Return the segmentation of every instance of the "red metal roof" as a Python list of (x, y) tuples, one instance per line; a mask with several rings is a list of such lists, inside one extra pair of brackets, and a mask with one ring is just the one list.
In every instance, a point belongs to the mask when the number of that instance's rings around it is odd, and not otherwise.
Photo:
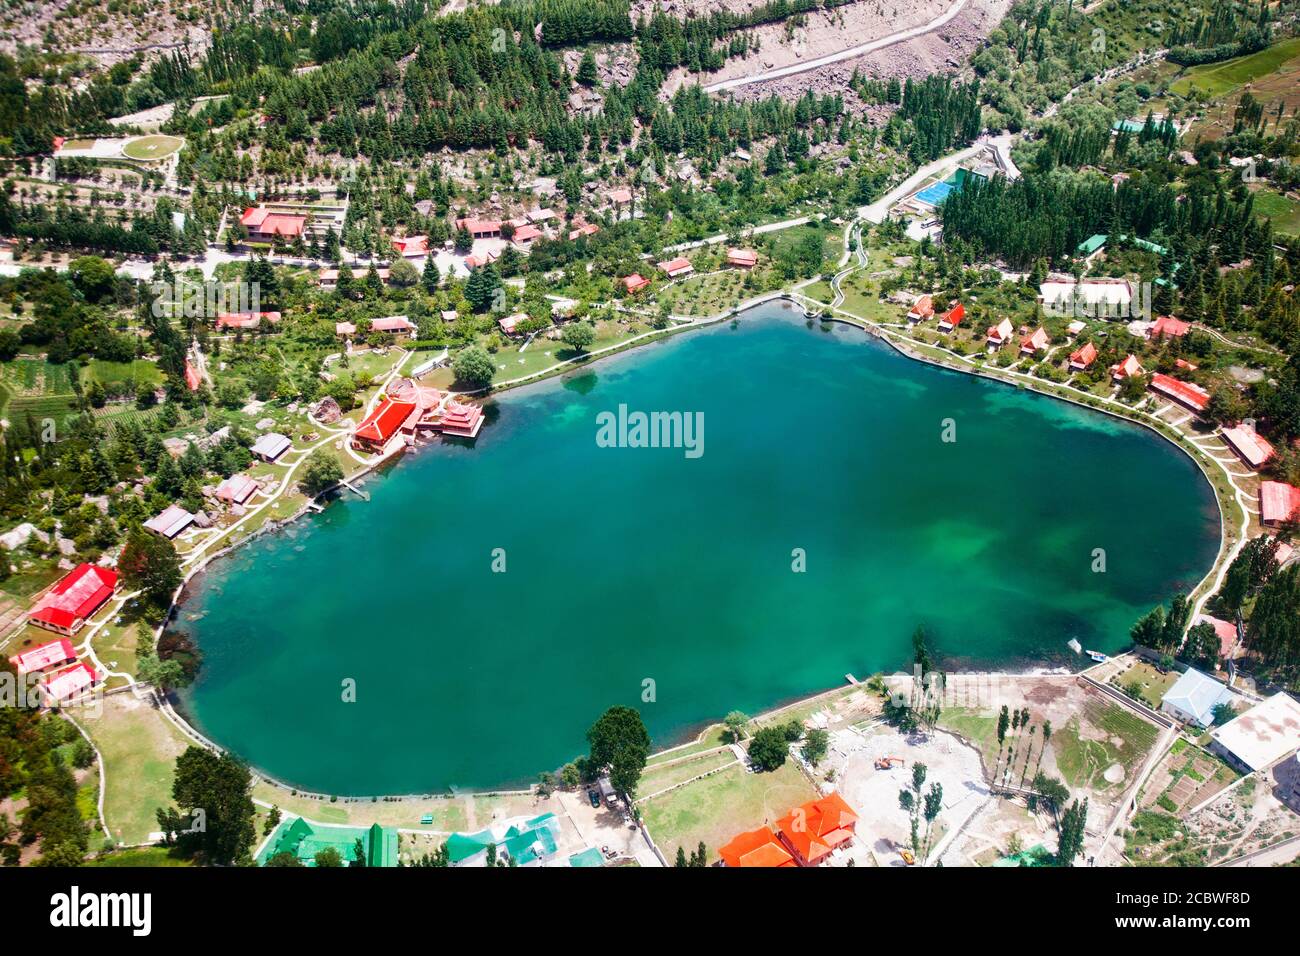
[(83, 621), (96, 611), (112, 594), (118, 583), (118, 573), (114, 570), (84, 563), (61, 579), (39, 603), (30, 615), (30, 621), (43, 622), (62, 629), (73, 630), (78, 621)]
[(1223, 429), (1223, 437), (1232, 449), (1250, 466), (1257, 469), (1267, 462), (1274, 454), (1274, 448), (1270, 443), (1252, 429), (1243, 424), (1239, 424), (1230, 428)]
[(756, 265), (758, 258), (757, 254), (754, 250), (732, 248), (727, 250), (727, 259), (729, 264), (751, 267)]
[(648, 285), (651, 281), (635, 273), (626, 277), (621, 280), (628, 292), (635, 292)]
[(1159, 393), (1175, 400), (1198, 411), (1202, 411), (1208, 404), (1210, 397), (1208, 392), (1196, 385), (1178, 380), (1163, 374), (1157, 373), (1152, 376), (1151, 388)]
[(1179, 320), (1171, 316), (1159, 316), (1150, 328), (1149, 333), (1150, 338), (1163, 337), (1180, 337), (1188, 333), (1191, 327), (1190, 323)]
[(1261, 523), (1274, 524), (1286, 521), (1300, 508), (1300, 489), (1286, 483), (1265, 480), (1260, 483), (1259, 494)]
[(1082, 347), (1071, 354), (1069, 360), (1070, 365), (1079, 367), (1085, 369), (1091, 365), (1096, 359), (1098, 355), (1098, 351), (1094, 345), (1089, 342)]
[(379, 444), (386, 443), (398, 430), (406, 419), (417, 407), (415, 403), (394, 401), (385, 397), (358, 426), (354, 436)]
[(857, 815), (836, 791), (825, 797), (805, 804), (778, 820), (776, 825), (786, 844), (793, 848), (806, 863), (815, 864), (837, 847), (852, 839), (857, 819)]
[(932, 296), (927, 294), (919, 297), (914, 304), (908, 314), (911, 317), (922, 319), (932, 316), (934, 312)]
[(677, 257), (670, 260), (658, 263), (658, 267), (666, 273), (671, 274), (675, 272), (692, 268), (691, 263), (684, 257)]
[(939, 322), (955, 328), (960, 322), (965, 315), (964, 305), (959, 302), (953, 306), (939, 318)]
[(796, 867), (796, 862), (774, 833), (767, 826), (740, 834), (718, 851), (725, 865), (730, 867), (753, 868)]
[(44, 670), (50, 667), (62, 665), (76, 659), (75, 650), (70, 640), (62, 638), (42, 645), (10, 658), (11, 661), (20, 673), (27, 673)]
[(100, 676), (89, 663), (82, 662), (57, 673), (42, 682), (41, 688), (44, 693), (55, 701), (61, 701), (71, 697), (100, 680)]

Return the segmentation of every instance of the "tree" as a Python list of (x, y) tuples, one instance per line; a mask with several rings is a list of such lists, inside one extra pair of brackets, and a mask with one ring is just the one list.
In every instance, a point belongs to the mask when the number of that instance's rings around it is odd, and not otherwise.
[(595, 340), (595, 332), (593, 327), (589, 322), (576, 321), (566, 325), (562, 333), (562, 339), (564, 343), (579, 353), (585, 353)]
[(344, 476), (342, 467), (336, 458), (324, 448), (318, 448), (309, 455), (302, 467), (302, 474), (299, 480), (299, 486), (305, 494), (314, 497), (342, 480)]
[(489, 354), (481, 347), (474, 345), (460, 351), (453, 361), (453, 369), (457, 382), (475, 388), (483, 388), (489, 384), (496, 370), (495, 366)]
[(827, 756), (829, 746), (829, 733), (825, 729), (815, 728), (808, 732), (801, 753), (805, 761), (814, 766)]
[(184, 852), (195, 856), (208, 865), (231, 865), (246, 859), (255, 837), (251, 776), (247, 766), (228, 753), (217, 754), (204, 748), (191, 746), (177, 758), (172, 797), (189, 825), (180, 832), (178, 843)]
[(899, 805), (909, 816), (912, 849), (915, 856), (919, 858), (921, 854), (921, 838), (919, 825), (920, 815), (922, 811), (922, 794), (928, 771), (926, 764), (919, 762), (914, 762), (910, 788), (899, 791)]
[(754, 733), (749, 746), (748, 755), (752, 764), (760, 771), (769, 771), (777, 769), (784, 764), (788, 754), (788, 742), (785, 732), (781, 727), (768, 725), (761, 728)]
[(1202, 621), (1190, 628), (1180, 657), (1199, 668), (1213, 670), (1217, 668), (1221, 649), (1221, 644), (1213, 625), (1206, 621)]
[(161, 660), (153, 655), (146, 655), (139, 658), (137, 665), (137, 676), (140, 681), (154, 686), (165, 693), (186, 683), (187, 678), (181, 663), (175, 660)]
[(420, 272), (409, 260), (399, 257), (390, 265), (389, 281), (396, 288), (408, 288), (417, 284), (420, 280)]
[(141, 529), (136, 529), (129, 534), (118, 565), (122, 578), (128, 587), (141, 591), (146, 601), (158, 607), (167, 606), (182, 580), (179, 560), (174, 547), (170, 541), (160, 536), (151, 534)]
[(741, 711), (736, 710), (728, 713), (723, 720), (733, 742), (738, 743), (743, 740), (746, 734), (749, 721), (749, 717)]
[(302, 863), (295, 854), (289, 851), (280, 851), (269, 858), (264, 865), (267, 867), (303, 867)]
[(931, 787), (925, 798), (922, 813), (926, 823), (922, 860), (927, 860), (930, 848), (930, 838), (933, 824), (942, 809), (942, 799), (943, 791), (941, 783), (935, 782)]
[(431, 253), (426, 260), (423, 272), (421, 276), (421, 284), (424, 290), (431, 294), (437, 290), (441, 281), (441, 273)]
[(366, 850), (362, 839), (359, 837), (355, 839), (352, 852), (352, 858), (347, 865), (352, 868), (365, 868), (367, 864)]
[(330, 846), (324, 848), (316, 853), (314, 859), (316, 867), (321, 868), (340, 868), (344, 865), (340, 852), (334, 847)]
[(650, 739), (639, 712), (629, 707), (616, 705), (608, 709), (588, 731), (587, 736), (590, 748), (590, 760), (593, 767), (608, 769), (611, 785), (631, 803), (649, 754)]
[(1082, 853), (1088, 810), (1088, 801), (1086, 797), (1082, 804), (1076, 799), (1061, 817), (1059, 828), (1059, 841), (1056, 861), (1058, 866), (1071, 866), (1076, 858)]
[(583, 55), (576, 73), (576, 79), (579, 84), (589, 87), (595, 86), (598, 81), (597, 65), (592, 51), (588, 48)]
[(1238, 712), (1237, 708), (1232, 702), (1222, 702), (1215, 705), (1212, 711), (1212, 726), (1218, 727), (1223, 725), (1238, 717)]

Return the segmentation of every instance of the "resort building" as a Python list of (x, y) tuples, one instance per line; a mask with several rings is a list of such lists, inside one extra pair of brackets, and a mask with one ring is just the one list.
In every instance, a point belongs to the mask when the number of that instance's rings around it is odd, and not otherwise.
[(299, 238), (303, 235), (308, 221), (307, 216), (274, 212), (264, 207), (255, 207), (244, 210), (239, 222), (247, 231), (249, 241), (260, 243), (271, 243)]
[(965, 316), (965, 312), (963, 304), (959, 302), (952, 306), (949, 310), (939, 317), (938, 324), (939, 331), (946, 333), (953, 331), (960, 323)]
[(358, 425), (352, 436), (352, 446), (356, 448), (378, 452), (383, 450), (391, 439), (411, 420), (418, 416), (418, 405), (414, 402), (397, 401), (386, 395)]
[(620, 280), (630, 295), (638, 292), (650, 284), (650, 280), (639, 275), (635, 273)]
[(1141, 376), (1145, 371), (1134, 354), (1129, 354), (1123, 361), (1110, 368), (1112, 379), (1118, 382), (1132, 376)]
[(1067, 339), (1071, 341), (1087, 327), (1086, 323), (1080, 320), (1074, 320), (1067, 325), (1066, 333)]
[(440, 422), (440, 429), (443, 434), (467, 438), (476, 438), (484, 421), (482, 409), (476, 405), (448, 401)]
[(305, 866), (314, 867), (316, 855), (327, 848), (336, 850), (345, 865), (354, 860), (356, 843), (360, 840), (367, 867), (395, 867), (399, 865), (398, 832), (393, 828), (384, 828), (377, 823), (368, 828), (318, 825), (309, 824), (301, 818), (283, 821), (257, 857), (258, 865), (265, 865), (271, 858), (284, 853), (292, 854)]
[(684, 257), (677, 257), (670, 260), (658, 263), (658, 268), (665, 273), (671, 278), (677, 278), (691, 274), (694, 270), (690, 262)]
[(1209, 393), (1199, 386), (1157, 372), (1152, 377), (1150, 386), (1152, 390), (1195, 412), (1202, 412), (1207, 406), (1210, 399)]
[(250, 476), (245, 474), (236, 474), (227, 478), (216, 488), (214, 495), (217, 499), (226, 503), (242, 505), (259, 490), (260, 484)]
[(458, 218), (455, 224), (457, 230), (464, 229), (475, 239), (500, 238), (502, 222), (497, 220), (483, 220), (470, 217)]
[(1262, 770), (1288, 758), (1300, 748), (1300, 703), (1284, 692), (1278, 692), (1212, 732), (1211, 749), (1247, 772)]
[(20, 675), (45, 671), (74, 662), (78, 658), (71, 642), (66, 638), (61, 638), (8, 658)]
[(102, 678), (89, 663), (82, 662), (59, 672), (45, 679), (40, 685), (39, 691), (44, 705), (48, 707), (71, 700), (97, 684)]
[(1133, 294), (1132, 285), (1126, 279), (1101, 277), (1082, 280), (1076, 283), (1073, 278), (1049, 278), (1040, 285), (1039, 301), (1044, 310), (1059, 315), (1079, 314), (1084, 313), (1101, 318), (1116, 318), (1130, 316)]
[(932, 296), (927, 294), (919, 297), (908, 312), (907, 317), (908, 322), (914, 323), (926, 320), (934, 315), (934, 310)]
[(373, 319), (371, 323), (372, 331), (388, 334), (392, 334), (398, 337), (407, 338), (412, 337), (417, 331), (417, 326), (405, 315), (397, 315)]
[(1182, 321), (1171, 316), (1159, 316), (1151, 325), (1148, 330), (1148, 339), (1152, 340), (1163, 339), (1180, 339), (1189, 332), (1191, 327), (1190, 323)]
[(143, 528), (169, 540), (173, 540), (195, 522), (195, 516), (177, 505), (170, 505), (159, 514), (144, 523)]
[(528, 221), (535, 224), (549, 221), (554, 219), (558, 216), (552, 208), (535, 208), (525, 214)]
[(504, 334), (513, 337), (516, 333), (518, 324), (529, 319), (528, 313), (516, 313), (499, 319), (498, 324)]
[(754, 268), (757, 264), (758, 256), (754, 250), (731, 248), (727, 250), (727, 265), (734, 267), (748, 269)]
[(574, 227), (568, 234), (568, 238), (571, 242), (585, 236), (590, 236), (599, 232), (599, 227), (594, 224), (585, 223), (579, 224), (575, 222)]
[(1219, 657), (1225, 662), (1234, 659), (1237, 653), (1238, 630), (1236, 624), (1205, 614), (1199, 614), (1193, 622), (1193, 626), (1203, 623), (1209, 624), (1213, 628), (1220, 643)]
[(1235, 704), (1240, 698), (1223, 684), (1198, 670), (1189, 667), (1162, 697), (1160, 710), (1181, 722), (1207, 728), (1213, 723), (1214, 711), (1220, 704)]
[(1274, 448), (1269, 442), (1257, 434), (1254, 429), (1242, 422), (1232, 427), (1223, 429), (1221, 433), (1227, 445), (1252, 469), (1257, 470), (1265, 464), (1274, 454)]
[(392, 245), (396, 253), (404, 258), (415, 258), (422, 259), (426, 257), (429, 251), (428, 242), (428, 237), (423, 235), (392, 239)]
[[(318, 284), (321, 289), (327, 291), (334, 290), (337, 286), (341, 271), (337, 269), (324, 269), (318, 274)], [(382, 283), (387, 284), (391, 271), (387, 268), (377, 268), (375, 271)], [(351, 277), (355, 280), (363, 279), (369, 274), (368, 270), (350, 269)]]
[(280, 312), (275, 311), (259, 312), (224, 313), (218, 314), (215, 324), (216, 330), (227, 329), (254, 329), (259, 328), (263, 319), (272, 325), (278, 324), (282, 317)]
[(718, 851), (724, 865), (729, 867), (746, 868), (763, 868), (794, 867), (798, 865), (791, 854), (772, 830), (766, 826), (755, 830), (740, 834)]
[(271, 432), (261, 435), (250, 448), (250, 452), (256, 457), (269, 463), (274, 462), (293, 446), (290, 439), (282, 434)]
[(523, 248), (527, 248), (532, 242), (544, 236), (542, 230), (531, 224), (527, 224), (515, 228), (511, 241), (517, 246)]
[(117, 571), (83, 562), (57, 582), (37, 603), (28, 616), (29, 623), (66, 636), (74, 635), (96, 611), (112, 596), (118, 585), (119, 577)]
[(1031, 357), (1047, 347), (1050, 343), (1050, 338), (1044, 328), (1040, 327), (1033, 332), (1023, 337), (1020, 346), (1020, 354)]
[(836, 791), (826, 796), (795, 809), (777, 821), (776, 826), (780, 838), (800, 866), (815, 866), (829, 858), (833, 851), (850, 843), (854, 838), (857, 815)]
[(609, 202), (615, 205), (627, 204), (632, 202), (632, 192), (628, 189), (616, 189), (605, 193)]
[(336, 323), (336, 335), (345, 338), (355, 335), (357, 330), (354, 323), (344, 321)]
[(467, 256), (464, 261), (467, 268), (471, 270), (483, 267), (498, 260), (500, 256), (499, 253), (493, 250), (483, 250), (483, 251)]
[(1009, 319), (1004, 317), (999, 324), (988, 328), (986, 340), (988, 347), (995, 349), (1000, 349), (1008, 342), (1013, 334), (1013, 327)]
[(452, 833), (447, 839), (446, 847), (451, 865), (470, 867), (487, 866), (487, 847), (495, 845), (497, 858), (509, 860), (519, 867), (542, 865), (556, 857), (561, 829), (560, 821), (554, 814), (549, 812), (539, 816), (509, 824), (502, 824), (471, 834)]
[(1260, 513), (1261, 523), (1267, 526), (1276, 526), (1288, 521), (1300, 508), (1300, 489), (1287, 483), (1265, 480), (1260, 483), (1259, 493)]
[(1090, 342), (1073, 352), (1069, 358), (1069, 368), (1071, 372), (1082, 372), (1088, 369), (1095, 361), (1098, 356), (1098, 349)]

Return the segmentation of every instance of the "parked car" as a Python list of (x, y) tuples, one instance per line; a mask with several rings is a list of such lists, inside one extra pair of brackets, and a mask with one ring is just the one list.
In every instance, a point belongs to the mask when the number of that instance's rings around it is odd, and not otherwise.
[(592, 807), (595, 808), (599, 808), (601, 803), (598, 793), (593, 789), (589, 789), (587, 792), (587, 796)]

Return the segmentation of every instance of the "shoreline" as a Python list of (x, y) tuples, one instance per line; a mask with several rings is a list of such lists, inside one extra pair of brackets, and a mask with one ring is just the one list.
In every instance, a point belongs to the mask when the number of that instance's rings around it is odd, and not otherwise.
[[(1204, 463), (1186, 447), (1185, 440), (1176, 439), (1135, 411), (1127, 415), (1116, 409), (1096, 407), (1078, 399), (1037, 386), (1032, 380), (1005, 377), (965, 363), (955, 366), (916, 352), (874, 324), (796, 291), (785, 290), (764, 294), (711, 316), (669, 329), (657, 330), (599, 352), (575, 357), (523, 378), (469, 394), (485, 396), (535, 384), (585, 368), (603, 359), (620, 355), (688, 331), (712, 327), (769, 303), (786, 300), (791, 309), (802, 309), (809, 320), (807, 303), (815, 303), (822, 311), (819, 321), (851, 326), (891, 347), (900, 356), (948, 371), (969, 374), (1033, 392), (1144, 427), (1181, 451), (1194, 462), (1209, 487), (1219, 515), (1219, 545), (1214, 562), (1189, 594), (1189, 599), (1198, 594), (1220, 567), (1225, 567), (1244, 543), (1245, 537), (1229, 549), (1227, 515), (1221, 497)], [(200, 559), (187, 573), (157, 631), (161, 631), (180, 614), (180, 599), (191, 580), (217, 559), (230, 556), (235, 550), (267, 533), (278, 531), (319, 508), (319, 502), (348, 483), (355, 483), (388, 463), (398, 464), (405, 450), (365, 464), (340, 482), (307, 501), (293, 515), (267, 523), (248, 536)], [(534, 792), (534, 787), (523, 790), (509, 788), (456, 790), (438, 794), (383, 794), (361, 795), (325, 794), (293, 786), (249, 764), (254, 779), (289, 795), (334, 804), (385, 801), (445, 799), (467, 796), (516, 795)], [(172, 700), (164, 697), (163, 713), (188, 737), (205, 747), (228, 751), (196, 728), (188, 715), (178, 711)], [(668, 745), (650, 753), (651, 758), (697, 743), (718, 720), (703, 718), (670, 738)], [(1089, 662), (1079, 672), (1055, 665), (1038, 665), (1013, 673), (994, 668), (961, 670), (962, 674), (1019, 677), (1082, 673), (1094, 665)], [(760, 720), (844, 689), (844, 684), (837, 685), (782, 701), (752, 718)], [(404, 357), (395, 368), (394, 375), (406, 363)], [(1200, 597), (1196, 611), (1210, 593)]]

